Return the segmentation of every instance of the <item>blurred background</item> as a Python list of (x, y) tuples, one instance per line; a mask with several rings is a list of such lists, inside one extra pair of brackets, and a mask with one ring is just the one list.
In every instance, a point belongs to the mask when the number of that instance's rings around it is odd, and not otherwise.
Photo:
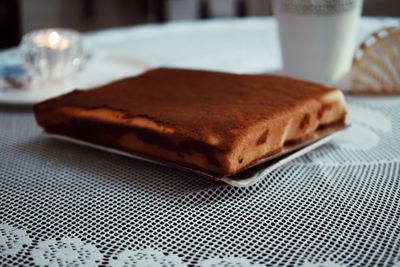
[[(160, 23), (168, 21), (219, 18), (238, 16), (257, 16), (272, 15), (271, 4), (269, 0), (0, 0), (0, 49), (17, 45), (22, 35), (32, 30), (51, 27), (62, 27), (71, 28), (81, 31), (89, 31), (113, 27), (151, 23)], [(400, 0), (364, 0), (364, 6), (363, 15), (370, 16), (400, 16)]]

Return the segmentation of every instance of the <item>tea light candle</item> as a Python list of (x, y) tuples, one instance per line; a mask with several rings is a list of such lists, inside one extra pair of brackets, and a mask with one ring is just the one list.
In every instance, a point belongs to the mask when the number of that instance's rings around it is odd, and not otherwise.
[(51, 49), (58, 50), (62, 50), (66, 49), (69, 45), (69, 41), (68, 40), (65, 36), (61, 35), (56, 31), (53, 31), (47, 34), (45, 33), (34, 37), (34, 42), (40, 47), (47, 47)]
[(46, 29), (44, 30), (34, 31), (27, 34), (23, 37), (20, 47), (20, 51), (22, 59), (23, 65), (28, 74), (34, 81), (39, 80), (48, 80), (63, 79), (69, 77), (78, 72), (79, 69), (83, 61), (83, 52), (79, 33), (75, 31), (66, 29)]

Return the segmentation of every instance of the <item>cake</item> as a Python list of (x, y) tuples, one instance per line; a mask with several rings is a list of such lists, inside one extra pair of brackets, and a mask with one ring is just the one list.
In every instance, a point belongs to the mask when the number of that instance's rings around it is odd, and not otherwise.
[(223, 176), (237, 173), (258, 160), (276, 153), (289, 143), (299, 142), (321, 128), (345, 123), (346, 107), (343, 94), (336, 89), (313, 83), (290, 78), (268, 75), (244, 75), (207, 71), (166, 68), (157, 68), (144, 73), (138, 76), (121, 80), (90, 90), (79, 90), (45, 101), (34, 106), (34, 111), (37, 122), (48, 132), (62, 135), (104, 146), (168, 161), (207, 172), (216, 176)]

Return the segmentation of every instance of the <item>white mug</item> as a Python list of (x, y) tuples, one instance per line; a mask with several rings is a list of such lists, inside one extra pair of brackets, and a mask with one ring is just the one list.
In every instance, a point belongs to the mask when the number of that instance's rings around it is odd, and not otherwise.
[(337, 84), (350, 71), (354, 48), (355, 48), (355, 38), (363, 1), (361, 0), (273, 0), (274, 13), (278, 22), (279, 33), (283, 64), (283, 73), (289, 76), (331, 85)]

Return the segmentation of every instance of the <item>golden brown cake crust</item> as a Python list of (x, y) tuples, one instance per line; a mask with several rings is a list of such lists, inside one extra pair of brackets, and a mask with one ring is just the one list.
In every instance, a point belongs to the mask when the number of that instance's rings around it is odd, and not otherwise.
[(242, 128), (264, 119), (273, 116), (279, 116), (279, 113), (287, 112), (295, 106), (300, 105), (307, 99), (315, 99), (334, 89), (311, 83), (283, 77), (254, 75), (238, 75), (214, 72), (162, 68), (150, 71), (141, 76), (126, 79), (101, 87), (96, 90), (82, 91), (77, 90), (61, 97), (45, 102), (35, 108), (38, 110), (43, 109), (51, 109), (63, 106), (74, 106), (84, 108), (97, 108), (102, 107), (123, 112), (127, 118), (140, 117), (148, 118), (160, 124), (173, 127), (176, 131), (189, 134), (195, 139), (205, 139), (211, 131), (224, 138), (223, 146), (229, 147), (232, 142), (232, 130)]
[[(265, 144), (267, 139), (277, 144), (261, 150), (257, 155), (266, 154), (281, 147), (280, 143), (302, 138), (321, 125), (344, 120), (346, 112), (341, 94), (337, 90), (313, 83), (282, 77), (263, 75), (241, 75), (204, 71), (161, 68), (149, 71), (139, 76), (118, 81), (92, 90), (84, 91), (76, 90), (63, 96), (49, 100), (35, 106), (35, 112), (38, 122), (49, 131), (66, 134), (74, 132), (73, 136), (85, 139), (84, 134), (71, 128), (81, 128), (81, 132), (89, 129), (76, 125), (90, 122), (103, 131), (118, 125), (120, 133), (124, 134), (114, 145), (126, 150), (128, 146), (121, 145), (130, 127), (140, 142), (157, 143), (158, 149), (174, 151), (182, 155), (182, 159), (177, 158), (172, 161), (185, 161), (184, 154), (199, 153), (205, 152), (208, 162), (199, 167), (222, 173), (234, 173), (255, 158), (249, 157), (242, 162), (238, 151), (234, 151), (240, 142), (243, 146), (248, 142), (256, 147)], [(229, 157), (239, 157), (238, 161), (243, 165), (232, 167)], [(143, 147), (140, 152), (157, 155)], [(272, 126), (281, 129), (277, 135), (268, 123)], [(59, 120), (51, 119), (50, 114), (54, 118), (58, 116)], [(196, 165), (196, 160), (187, 163)], [(213, 168), (206, 164), (218, 166)], [(285, 140), (281, 135), (287, 135)], [(215, 156), (219, 153), (225, 156)], [(104, 127), (105, 120), (108, 126)]]

